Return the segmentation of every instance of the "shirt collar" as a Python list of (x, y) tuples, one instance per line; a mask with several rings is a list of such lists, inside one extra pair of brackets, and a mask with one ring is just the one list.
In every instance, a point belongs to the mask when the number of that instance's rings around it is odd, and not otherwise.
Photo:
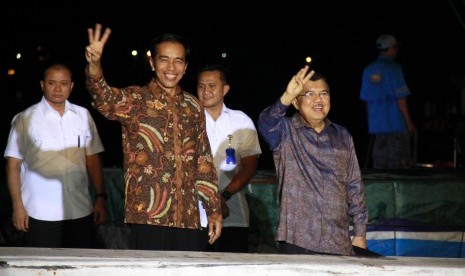
[[(44, 96), (43, 95), (40, 104), (41, 109), (43, 114), (43, 116), (45, 116), (53, 112), (56, 112), (56, 110), (51, 107), (51, 106), (46, 100)], [(68, 111), (73, 111), (71, 112), (77, 113), (73, 105), (72, 106), (68, 100), (66, 100), (65, 105), (64, 114)]]
[[(222, 110), (220, 116), (219, 115), (218, 120), (221, 116), (222, 117), (223, 114), (228, 114), (230, 113), (230, 109), (226, 107), (226, 106), (223, 102)], [(205, 108), (204, 107), (204, 112), (206, 116), (206, 117), (211, 119), (211, 115), (209, 114)]]
[[(297, 128), (308, 127), (307, 123), (306, 122), (303, 118), (298, 111), (296, 111), (291, 120), (292, 120), (292, 124), (294, 128)], [(325, 127), (325, 128), (330, 125), (332, 125), (332, 122), (327, 118), (324, 119)]]

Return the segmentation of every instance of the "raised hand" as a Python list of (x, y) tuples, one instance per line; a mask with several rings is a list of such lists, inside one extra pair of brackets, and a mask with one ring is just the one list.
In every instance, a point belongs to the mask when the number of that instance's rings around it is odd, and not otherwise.
[(314, 73), (313, 69), (307, 74), (309, 67), (306, 65), (305, 67), (299, 70), (297, 74), (293, 76), (293, 77), (288, 84), (288, 85), (286, 89), (286, 93), (295, 98), (296, 97), (302, 92), (303, 88), (303, 84), (309, 80)]
[(302, 92), (304, 83), (308, 81), (313, 75), (315, 73), (312, 69), (307, 75), (308, 68), (310, 67), (306, 66), (305, 67), (299, 70), (292, 78), (288, 84), (286, 90), (280, 99), (281, 103), (285, 105), (290, 105), (295, 98)]
[(102, 25), (97, 23), (94, 28), (96, 29), (88, 28), (88, 32), (89, 44), (86, 48), (85, 56), (87, 61), (90, 65), (94, 64), (100, 66), (100, 62), (103, 51), (104, 46), (108, 39), (111, 33), (111, 29), (107, 27), (102, 36)]

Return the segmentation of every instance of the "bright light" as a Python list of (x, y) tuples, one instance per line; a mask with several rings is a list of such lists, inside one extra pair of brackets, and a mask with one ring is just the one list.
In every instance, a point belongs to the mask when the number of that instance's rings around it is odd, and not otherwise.
[(151, 57), (151, 53), (149, 49), (146, 53), (147, 58), (148, 57)]
[(223, 59), (227, 57), (227, 53), (225, 52), (224, 51), (221, 55), (221, 56)]
[(137, 50), (132, 50), (131, 55), (135, 57), (135, 56), (139, 55), (138, 54)]
[(21, 59), (22, 56), (21, 53), (17, 53), (16, 55), (16, 59)]
[(15, 70), (11, 68), (9, 69), (8, 69), (7, 73), (10, 77), (11, 76), (15, 75)]
[(307, 63), (309, 63), (313, 60), (312, 59), (311, 57), (306, 57), (306, 59), (305, 59)]

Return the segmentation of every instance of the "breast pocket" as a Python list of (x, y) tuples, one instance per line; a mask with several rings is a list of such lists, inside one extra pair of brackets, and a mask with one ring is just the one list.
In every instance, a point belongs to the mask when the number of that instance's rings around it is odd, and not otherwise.
[(48, 150), (56, 150), (61, 148), (63, 144), (62, 140), (60, 139), (58, 134), (57, 133), (47, 132), (37, 132), (32, 135), (32, 142), (34, 147), (43, 151)]
[(75, 141), (74, 143), (77, 148), (86, 148), (87, 144), (88, 145), (90, 138), (90, 136), (86, 131), (82, 130), (76, 130), (74, 133), (73, 137), (71, 138), (72, 142), (73, 140)]

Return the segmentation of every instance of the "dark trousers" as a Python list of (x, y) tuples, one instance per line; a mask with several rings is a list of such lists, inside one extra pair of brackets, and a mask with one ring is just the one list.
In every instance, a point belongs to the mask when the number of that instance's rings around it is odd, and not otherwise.
[(388, 134), (376, 134), (375, 136), (373, 148), (373, 169), (408, 169), (412, 167), (412, 160), (410, 142), (410, 137), (408, 133), (392, 133)]
[(211, 245), (208, 245), (206, 251), (213, 252), (227, 252), (244, 253), (248, 253), (248, 244), (249, 246), (248, 236), (249, 228), (243, 227), (222, 227), (221, 234), (217, 241)]
[(145, 250), (157, 250), (180, 251), (201, 251), (205, 247), (206, 239), (206, 234), (205, 230), (169, 227), (140, 224), (131, 224), (130, 245), (130, 249)]
[(278, 253), (283, 254), (299, 254), (316, 255), (314, 254), (323, 255), (332, 255), (334, 254), (323, 253), (312, 251), (298, 246), (281, 241), (280, 241), (278, 245)]
[[(321, 253), (313, 251), (291, 244), (281, 241), (280, 241), (278, 245), (278, 253), (283, 254), (303, 254), (312, 255), (316, 254), (321, 255), (334, 255), (336, 254), (322, 253)], [(354, 251), (356, 256), (382, 257), (380, 256), (383, 256), (379, 254), (371, 251), (367, 249), (365, 249), (355, 246), (353, 246)]]
[(93, 248), (95, 233), (93, 221), (93, 214), (82, 218), (72, 220), (56, 221), (48, 221), (38, 220), (31, 217), (29, 219), (29, 230), (24, 234), (25, 242), (25, 246), (30, 247), (67, 248)]

